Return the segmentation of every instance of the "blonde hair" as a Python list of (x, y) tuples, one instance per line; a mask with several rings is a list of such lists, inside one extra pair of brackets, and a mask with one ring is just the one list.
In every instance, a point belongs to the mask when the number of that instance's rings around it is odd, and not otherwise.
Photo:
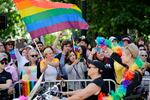
[(129, 51), (129, 53), (133, 56), (131, 57), (136, 58), (139, 54), (139, 50), (137, 46), (133, 43), (129, 44), (124, 48)]
[(51, 47), (47, 47), (44, 51), (44, 53), (43, 51), (44, 58), (46, 54), (52, 51), (53, 52), (54, 52), (52, 48)]
[(34, 49), (30, 49), (28, 53), (29, 54), (33, 52), (38, 54), (38, 52)]

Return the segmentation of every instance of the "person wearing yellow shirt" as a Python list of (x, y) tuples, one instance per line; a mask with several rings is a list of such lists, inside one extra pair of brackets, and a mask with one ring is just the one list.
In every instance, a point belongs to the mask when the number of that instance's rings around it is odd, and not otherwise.
[(57, 68), (58, 70), (59, 64), (59, 60), (56, 58), (54, 58), (54, 52), (52, 48), (50, 47), (46, 47), (48, 48), (45, 48), (43, 55), (44, 55), (44, 59), (40, 62), (40, 69), (42, 74), (44, 71), (44, 77), (45, 81), (57, 80), (56, 79), (58, 74)]

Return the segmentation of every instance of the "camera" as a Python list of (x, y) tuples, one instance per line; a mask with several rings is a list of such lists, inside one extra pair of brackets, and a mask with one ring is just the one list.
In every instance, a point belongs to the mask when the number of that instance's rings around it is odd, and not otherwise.
[(80, 62), (84, 62), (84, 58), (80, 58)]

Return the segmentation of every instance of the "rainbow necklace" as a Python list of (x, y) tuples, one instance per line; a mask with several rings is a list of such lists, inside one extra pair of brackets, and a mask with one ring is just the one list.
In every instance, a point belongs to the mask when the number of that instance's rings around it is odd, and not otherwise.
[(123, 98), (126, 94), (127, 90), (127, 87), (132, 83), (132, 79), (134, 78), (135, 71), (141, 69), (143, 65), (143, 63), (141, 59), (139, 57), (139, 56), (135, 59), (134, 64), (131, 64), (133, 65), (129, 67), (129, 68), (124, 74), (123, 80), (122, 81), (120, 86), (119, 84), (119, 86), (114, 93), (114, 91), (111, 91), (110, 95), (108, 96), (107, 100), (123, 100)]

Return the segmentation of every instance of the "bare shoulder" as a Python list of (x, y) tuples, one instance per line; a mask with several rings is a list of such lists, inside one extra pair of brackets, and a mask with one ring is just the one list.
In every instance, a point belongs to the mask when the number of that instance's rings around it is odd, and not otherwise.
[(101, 88), (95, 84), (94, 83), (90, 83), (84, 90), (86, 91), (90, 91), (94, 93), (95, 92), (100, 91)]

